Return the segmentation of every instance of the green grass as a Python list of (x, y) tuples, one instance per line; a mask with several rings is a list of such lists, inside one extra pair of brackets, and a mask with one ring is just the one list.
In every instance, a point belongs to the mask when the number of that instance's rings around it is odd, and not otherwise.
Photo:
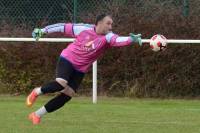
[(144, 99), (113, 98), (99, 98), (98, 104), (95, 105), (91, 103), (91, 98), (75, 98), (68, 104), (67, 104), (61, 109), (56, 112), (48, 114), (44, 116), (40, 125), (35, 126), (30, 123), (27, 119), (27, 115), (41, 106), (48, 101), (51, 97), (44, 96), (39, 98), (36, 104), (31, 108), (27, 108), (24, 103), (25, 103), (25, 97), (20, 96), (18, 97), (0, 96), (0, 133), (200, 133), (200, 101), (196, 100), (166, 100)]

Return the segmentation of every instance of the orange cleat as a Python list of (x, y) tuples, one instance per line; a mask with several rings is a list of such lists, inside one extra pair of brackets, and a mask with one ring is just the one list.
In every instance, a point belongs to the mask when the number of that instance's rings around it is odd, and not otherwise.
[(29, 107), (31, 107), (34, 103), (36, 100), (38, 95), (37, 94), (34, 89), (29, 95), (26, 100), (26, 105)]
[(37, 116), (34, 112), (28, 115), (30, 116), (28, 117), (30, 121), (32, 121), (33, 124), (36, 125), (40, 123), (41, 119), (39, 116)]

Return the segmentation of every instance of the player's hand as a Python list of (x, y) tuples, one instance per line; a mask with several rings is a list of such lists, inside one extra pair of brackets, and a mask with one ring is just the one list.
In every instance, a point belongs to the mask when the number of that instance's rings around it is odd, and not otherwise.
[(35, 28), (32, 33), (32, 37), (36, 39), (37, 42), (39, 39), (40, 38), (44, 35), (44, 33), (41, 29), (37, 28)]
[(129, 34), (133, 41), (136, 42), (141, 46), (142, 46), (142, 43), (141, 34), (136, 34), (136, 35), (132, 33)]

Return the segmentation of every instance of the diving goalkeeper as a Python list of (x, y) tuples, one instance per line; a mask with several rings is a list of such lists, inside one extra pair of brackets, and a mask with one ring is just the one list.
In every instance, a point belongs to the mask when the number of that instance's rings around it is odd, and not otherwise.
[(130, 36), (120, 36), (112, 32), (112, 27), (113, 21), (111, 16), (107, 14), (102, 14), (96, 17), (96, 21), (94, 25), (90, 24), (83, 24), (61, 23), (55, 24), (47, 26), (41, 29), (37, 28), (32, 32), (32, 36), (38, 41), (42, 36), (46, 34), (57, 33), (64, 33), (65, 36), (75, 38), (75, 41), (68, 45), (61, 53), (57, 63), (56, 70), (56, 79), (40, 87), (36, 87), (28, 96), (26, 100), (27, 106), (31, 107), (40, 95), (50, 93), (59, 92), (59, 94), (49, 101), (43, 106), (34, 112), (29, 114), (29, 118), (33, 124), (39, 124), (42, 118), (45, 114), (53, 112), (57, 110), (62, 107), (66, 103), (70, 101), (74, 94), (77, 90), (81, 82), (84, 77), (85, 73), (87, 73), (91, 66), (94, 61), (98, 59), (106, 50), (112, 47), (119, 47), (131, 45), (135, 43), (142, 45), (141, 34), (136, 34), (130, 33)]

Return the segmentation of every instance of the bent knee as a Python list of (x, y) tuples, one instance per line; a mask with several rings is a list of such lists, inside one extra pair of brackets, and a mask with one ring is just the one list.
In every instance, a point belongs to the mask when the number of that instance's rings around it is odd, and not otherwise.
[(64, 93), (64, 94), (72, 97), (75, 93), (75, 92), (68, 84), (67, 86), (68, 82), (68, 81), (62, 78), (56, 78), (56, 80), (60, 85), (64, 87), (64, 89), (60, 92)]
[(62, 78), (56, 78), (56, 80), (59, 84), (65, 88), (67, 87), (67, 85), (68, 81)]
[(61, 92), (65, 94), (66, 95), (73, 97), (75, 93), (75, 92), (71, 87), (67, 85), (68, 86), (64, 88)]

